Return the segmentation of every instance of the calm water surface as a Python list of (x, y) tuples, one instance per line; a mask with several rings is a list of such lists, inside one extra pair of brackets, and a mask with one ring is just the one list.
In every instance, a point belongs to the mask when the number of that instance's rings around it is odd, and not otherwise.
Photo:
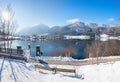
[[(40, 45), (41, 49), (42, 53), (43, 51), (43, 56), (61, 56), (61, 54), (65, 54), (67, 52), (65, 51), (70, 51), (71, 54), (72, 52), (72, 57), (78, 59), (86, 58), (85, 57), (86, 53), (86, 49), (87, 45), (91, 45), (92, 42), (94, 42), (94, 40), (48, 40), (44, 41), (34, 41), (36, 42), (28, 41), (14, 41), (12, 47), (15, 48), (17, 47), (15, 46), (22, 46), (23, 49), (27, 49), (28, 42), (31, 46), (31, 56), (33, 56), (34, 58), (35, 54), (35, 49), (37, 45)], [(120, 41), (113, 41), (113, 43), (117, 43), (119, 46), (120, 42)], [(107, 43), (107, 41), (105, 42), (100, 41), (100, 43)]]
[(38, 41), (34, 42), (30, 41), (14, 41), (12, 47), (15, 48), (17, 47), (15, 46), (22, 46), (23, 49), (27, 49), (28, 42), (31, 46), (31, 56), (35, 56), (35, 49), (37, 45), (40, 45), (41, 49), (41, 52), (42, 50), (44, 56), (58, 56), (61, 54), (59, 53), (64, 53), (66, 50), (71, 52), (73, 55), (72, 57), (75, 58), (80, 59), (85, 57), (85, 53), (86, 53), (85, 51), (87, 44), (91, 44), (92, 41), (88, 41), (76, 40), (52, 40), (48, 41)]

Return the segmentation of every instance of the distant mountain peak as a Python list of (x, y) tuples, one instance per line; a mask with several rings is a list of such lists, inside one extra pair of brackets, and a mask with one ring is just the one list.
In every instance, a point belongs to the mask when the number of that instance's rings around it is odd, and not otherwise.
[(104, 24), (98, 24), (98, 27), (108, 27), (108, 25)]
[(85, 25), (92, 28), (96, 28), (98, 24), (97, 23), (93, 23), (90, 22), (86, 23), (85, 24)]
[(49, 27), (47, 25), (43, 24), (36, 24), (34, 25), (30, 27)]
[(77, 27), (84, 27), (85, 25), (85, 23), (83, 22), (76, 22), (72, 24), (71, 23), (71, 27), (74, 27), (72, 28)]

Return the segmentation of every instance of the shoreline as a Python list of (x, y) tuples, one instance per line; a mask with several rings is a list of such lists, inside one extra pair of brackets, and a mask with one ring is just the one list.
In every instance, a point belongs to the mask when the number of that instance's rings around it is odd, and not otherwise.
[(74, 59), (76, 60), (65, 60), (67, 61), (60, 60), (56, 60), (52, 59), (54, 60), (46, 59), (44, 59), (40, 58), (37, 62), (35, 59), (31, 59), (27, 61), (29, 62), (36, 63), (43, 63), (48, 64), (52, 64), (56, 65), (54, 64), (59, 65), (67, 65), (80, 66), (88, 65), (95, 64), (105, 63), (109, 62), (120, 61), (120, 56), (110, 56), (106, 57), (99, 57), (97, 62), (97, 58), (90, 58), (78, 60)]

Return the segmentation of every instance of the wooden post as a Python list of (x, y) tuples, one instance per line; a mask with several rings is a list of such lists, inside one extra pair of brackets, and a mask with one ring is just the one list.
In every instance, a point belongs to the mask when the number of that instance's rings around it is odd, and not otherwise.
[(0, 53), (2, 51), (0, 46)]
[(12, 54), (12, 48), (10, 48), (10, 54)]
[(21, 46), (17, 46), (17, 54), (22, 54), (22, 47)]
[(31, 54), (31, 46), (29, 42), (28, 45), (28, 49), (30, 52), (30, 56)]
[(38, 44), (36, 47), (36, 56), (41, 56), (40, 46)]
[(32, 49), (31, 48), (31, 46), (29, 42), (28, 44), (28, 50)]
[(23, 54), (23, 50), (21, 48), (20, 53), (21, 56)]

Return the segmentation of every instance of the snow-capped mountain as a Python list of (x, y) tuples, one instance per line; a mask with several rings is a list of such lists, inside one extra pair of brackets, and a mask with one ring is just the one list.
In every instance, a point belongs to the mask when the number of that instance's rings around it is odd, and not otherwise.
[(90, 23), (86, 23), (79, 21), (81, 22), (74, 22), (74, 23), (63, 26), (55, 26), (51, 28), (50, 28), (47, 26), (43, 24), (38, 25), (27, 28), (22, 29), (20, 32), (20, 34), (25, 34), (29, 35), (34, 34), (44, 34), (42, 33), (54, 34), (67, 35), (65, 34), (76, 35), (83, 34), (91, 32), (96, 32), (94, 33), (98, 32), (96, 33), (102, 33), (108, 31), (106, 30), (111, 28), (107, 28), (111, 26), (109, 26), (104, 24)]
[(85, 25), (85, 23), (83, 22), (76, 22), (72, 24), (69, 25), (74, 28), (75, 27), (84, 27)]
[(109, 25), (103, 24), (91, 23), (85, 23), (85, 25), (91, 28), (92, 28), (105, 27), (105, 28), (109, 27)]
[(96, 28), (98, 25), (99, 24), (93, 23), (85, 23), (85, 25), (92, 28)]
[(98, 24), (97, 27), (110, 27), (108, 25), (104, 24)]
[(65, 34), (76, 35), (89, 32), (92, 32), (92, 29), (90, 27), (86, 26), (84, 22), (76, 22), (68, 25), (62, 26), (56, 26), (51, 28), (49, 32), (53, 34)]

